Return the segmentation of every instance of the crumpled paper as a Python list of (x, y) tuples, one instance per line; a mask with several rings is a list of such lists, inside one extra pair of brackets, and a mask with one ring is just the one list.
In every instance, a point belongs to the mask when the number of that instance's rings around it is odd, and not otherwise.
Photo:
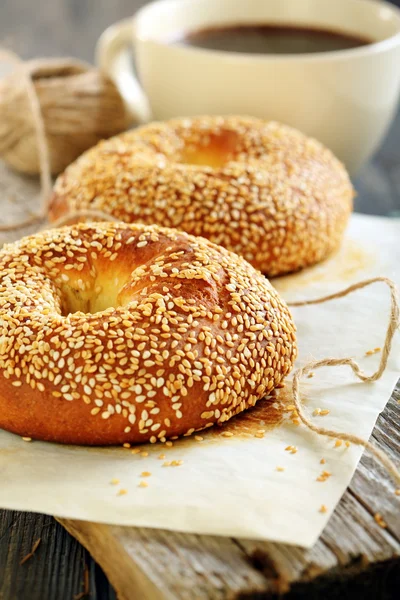
[[(289, 381), (274, 397), (228, 424), (226, 429), (216, 429), (174, 442), (170, 447), (161, 444), (141, 446), (138, 455), (125, 448), (84, 448), (37, 442), (28, 443), (16, 436), (0, 430), (0, 506), (4, 508), (42, 512), (64, 517), (124, 525), (133, 525), (200, 533), (272, 540), (309, 547), (316, 541), (350, 481), (363, 449), (353, 445), (335, 447), (335, 441), (317, 435), (293, 421), (290, 409), (290, 385)], [(299, 353), (296, 369), (312, 359), (353, 356), (369, 374), (376, 369), (381, 354), (366, 356), (366, 351), (383, 346), (390, 305), (389, 291), (381, 282), (343, 298), (318, 305), (293, 308), (293, 314), (298, 327)], [(274, 280), (274, 284), (287, 301), (313, 298), (340, 290), (354, 282), (383, 274), (400, 283), (400, 220), (353, 215), (341, 250), (328, 261), (299, 273)], [(301, 389), (307, 409), (311, 412), (317, 408), (329, 410), (329, 415), (312, 417), (321, 425), (368, 438), (400, 375), (400, 340), (397, 334), (386, 371), (380, 380), (372, 384), (359, 382), (348, 367), (324, 368), (302, 382)], [(320, 505), (326, 505), (327, 513), (320, 513)], [(324, 470), (331, 474), (318, 481)]]

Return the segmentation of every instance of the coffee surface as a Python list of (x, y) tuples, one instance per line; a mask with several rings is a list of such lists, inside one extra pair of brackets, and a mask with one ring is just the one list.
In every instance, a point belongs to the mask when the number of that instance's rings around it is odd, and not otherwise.
[(242, 24), (222, 27), (208, 28), (187, 32), (176, 38), (171, 42), (211, 50), (232, 52), (262, 54), (296, 54), (328, 52), (355, 48), (372, 43), (372, 40), (358, 37), (343, 32), (309, 27), (304, 26), (267, 24)]

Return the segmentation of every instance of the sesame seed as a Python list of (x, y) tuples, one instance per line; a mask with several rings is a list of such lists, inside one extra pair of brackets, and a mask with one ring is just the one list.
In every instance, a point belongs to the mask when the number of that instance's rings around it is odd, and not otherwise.
[(22, 437), (22, 440), (26, 442), (31, 442), (32, 440), (32, 438), (30, 437)]
[(285, 451), (287, 451), (293, 454), (297, 453), (298, 450), (296, 446), (295, 446), (290, 445), (285, 448)]
[(325, 482), (331, 475), (331, 473), (327, 471), (323, 471), (320, 476), (319, 475), (316, 479), (316, 481), (321, 482)]

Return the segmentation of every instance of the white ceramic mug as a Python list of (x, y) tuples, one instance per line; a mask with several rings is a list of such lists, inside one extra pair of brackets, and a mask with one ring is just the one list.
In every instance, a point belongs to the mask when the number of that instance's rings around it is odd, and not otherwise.
[[(387, 3), (374, 0), (159, 0), (145, 6), (131, 19), (115, 24), (103, 33), (97, 47), (97, 63), (114, 80), (137, 122), (203, 114), (245, 114), (279, 121), (291, 125), (320, 140), (337, 154), (353, 173), (379, 146), (395, 112), (400, 88), (400, 10)], [(217, 51), (170, 43), (171, 39), (182, 33), (209, 27), (243, 23), (296, 24), (328, 29), (371, 39), (373, 43), (353, 49), (311, 54), (263, 55)], [(133, 70), (131, 56), (133, 45), (140, 85)]]

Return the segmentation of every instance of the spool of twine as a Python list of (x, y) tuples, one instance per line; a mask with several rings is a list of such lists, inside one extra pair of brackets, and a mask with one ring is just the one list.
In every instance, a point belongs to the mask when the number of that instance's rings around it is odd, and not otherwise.
[(113, 82), (97, 69), (86, 63), (70, 58), (40, 59), (23, 62), (14, 54), (8, 51), (0, 51), (0, 60), (12, 62), (14, 70), (0, 81), (0, 156), (5, 162), (18, 171), (32, 175), (41, 174), (40, 152), (37, 133), (37, 115), (32, 108), (32, 102), (26, 81), (30, 79), (40, 109), (48, 151), (51, 174), (59, 174), (84, 151), (103, 139), (119, 133), (127, 128), (131, 123), (123, 101)]

